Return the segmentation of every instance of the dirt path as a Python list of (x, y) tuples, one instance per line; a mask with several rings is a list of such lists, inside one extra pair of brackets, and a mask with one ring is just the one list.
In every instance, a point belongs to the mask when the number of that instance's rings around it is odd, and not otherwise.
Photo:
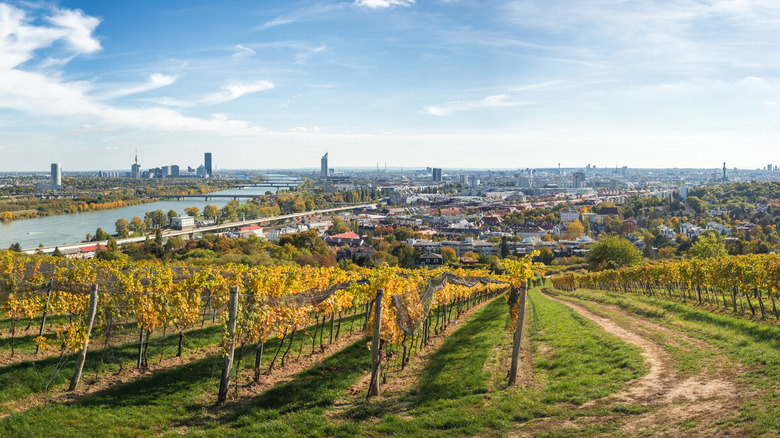
[(567, 306), (586, 318), (595, 322), (608, 333), (641, 348), (649, 369), (647, 374), (626, 384), (625, 390), (611, 396), (586, 403), (580, 409), (585, 409), (625, 404), (649, 407), (649, 412), (640, 415), (593, 417), (582, 417), (575, 421), (552, 420), (533, 426), (534, 430), (571, 427), (575, 428), (606, 422), (619, 424), (619, 431), (627, 436), (740, 436), (739, 431), (720, 427), (717, 423), (733, 415), (741, 399), (749, 395), (743, 388), (738, 388), (735, 377), (739, 370), (725, 359), (716, 356), (713, 367), (706, 367), (705, 371), (691, 376), (681, 376), (672, 357), (650, 334), (658, 332), (668, 335), (665, 342), (671, 345), (680, 346), (677, 340), (685, 340), (686, 344), (711, 351), (717, 351), (706, 343), (624, 311), (616, 307), (593, 302), (587, 303), (595, 307), (594, 311), (564, 297), (555, 297), (547, 292), (546, 297)]

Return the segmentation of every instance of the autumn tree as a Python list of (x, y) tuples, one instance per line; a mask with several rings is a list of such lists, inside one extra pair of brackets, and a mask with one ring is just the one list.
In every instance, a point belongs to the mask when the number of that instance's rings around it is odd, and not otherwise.
[(593, 270), (612, 269), (635, 264), (641, 261), (641, 253), (629, 240), (618, 237), (609, 236), (603, 238), (587, 252), (587, 256), (589, 267)]
[(713, 258), (726, 256), (728, 254), (725, 245), (724, 237), (721, 234), (714, 230), (708, 230), (697, 237), (696, 242), (692, 245), (690, 250), (695, 256), (703, 258)]
[(200, 211), (199, 207), (195, 206), (193, 206), (184, 209), (185, 213), (189, 216), (196, 218), (200, 215)]
[(584, 227), (580, 221), (572, 221), (566, 226), (566, 230), (565, 234), (567, 239), (577, 238), (583, 235), (584, 231), (585, 231)]
[(130, 229), (132, 232), (141, 234), (145, 233), (147, 228), (145, 223), (140, 217), (136, 216), (131, 219), (130, 224)]
[(121, 238), (126, 238), (129, 236), (130, 228), (130, 224), (125, 218), (119, 218), (115, 223), (115, 227), (117, 235)]
[(451, 263), (456, 261), (457, 259), (456, 253), (454, 249), (445, 247), (440, 249), (440, 254), (442, 255), (444, 263)]
[(206, 205), (203, 210), (203, 214), (205, 218), (210, 219), (216, 219), (218, 212), (219, 214), (219, 210), (216, 206), (212, 205)]

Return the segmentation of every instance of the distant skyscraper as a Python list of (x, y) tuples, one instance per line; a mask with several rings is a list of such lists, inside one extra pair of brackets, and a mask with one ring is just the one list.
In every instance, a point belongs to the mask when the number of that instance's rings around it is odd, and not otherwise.
[(52, 185), (54, 188), (58, 188), (62, 186), (61, 179), (61, 164), (57, 163), (51, 163), (51, 175)]
[(205, 166), (206, 173), (209, 178), (213, 176), (212, 158), (212, 154), (210, 152), (206, 152), (204, 158), (204, 168)]
[(772, 164), (768, 164), (766, 168), (768, 172), (769, 171), (771, 172), (773, 168), (773, 165)]
[(573, 174), (574, 180), (574, 188), (582, 188), (584, 187), (585, 177), (585, 173), (583, 172), (576, 172)]
[(180, 169), (178, 165), (171, 165), (170, 168), (170, 176), (175, 177), (179, 177), (180, 175)]
[(135, 157), (135, 161), (134, 163), (131, 167), (131, 178), (139, 179), (141, 176), (140, 166), (138, 163), (137, 149), (136, 152)]
[(329, 170), (328, 165), (328, 153), (327, 153), (322, 156), (321, 161), (321, 177), (323, 178), (327, 178)]
[(440, 168), (433, 168), (432, 171), (433, 181), (436, 182), (441, 182), (442, 180), (442, 169)]

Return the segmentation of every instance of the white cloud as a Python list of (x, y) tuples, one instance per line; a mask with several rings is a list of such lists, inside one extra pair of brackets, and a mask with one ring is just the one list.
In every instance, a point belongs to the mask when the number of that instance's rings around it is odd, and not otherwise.
[(302, 22), (306, 22), (320, 19), (333, 12), (341, 9), (349, 5), (346, 3), (337, 3), (333, 4), (317, 4), (311, 7), (301, 9), (287, 15), (277, 17), (262, 24), (254, 28), (254, 30), (263, 30), (275, 27)]
[(316, 54), (322, 53), (330, 49), (327, 46), (323, 45), (318, 47), (313, 48), (306, 51), (298, 54), (295, 58), (295, 64), (306, 64), (311, 57)]
[(365, 7), (373, 9), (384, 9), (395, 6), (402, 6), (406, 7), (410, 6), (415, 3), (415, 0), (355, 0), (354, 4), (361, 7)]
[[(97, 18), (86, 16), (79, 10), (55, 10), (38, 22), (21, 9), (0, 2), (0, 108), (31, 114), (33, 117), (71, 120), (81, 132), (117, 128), (135, 128), (154, 129), (166, 132), (212, 132), (225, 135), (255, 134), (262, 131), (247, 122), (228, 119), (222, 116), (213, 116), (207, 119), (188, 116), (170, 108), (124, 108), (105, 104), (101, 98), (122, 96), (150, 90), (172, 84), (177, 77), (160, 74), (152, 74), (146, 83), (110, 92), (98, 97), (90, 95), (97, 89), (105, 87), (90, 81), (67, 81), (56, 67), (61, 67), (76, 56), (94, 53), (101, 50), (99, 39), (92, 34), (100, 22)], [(222, 92), (208, 97), (202, 103), (212, 104), (232, 100), (244, 95), (274, 87), (270, 82), (260, 81), (252, 84), (240, 84), (224, 87)], [(23, 71), (19, 65), (35, 59), (37, 51), (46, 51), (48, 58), (36, 69), (28, 63)], [(50, 58), (61, 62), (49, 62)]]
[(240, 44), (235, 45), (235, 50), (236, 50), (232, 56), (236, 58), (243, 57), (252, 56), (256, 55), (256, 51), (248, 47), (246, 47)]
[(472, 101), (459, 101), (451, 102), (447, 104), (439, 106), (428, 106), (423, 109), (424, 113), (437, 116), (445, 116), (455, 112), (467, 111), (471, 110), (491, 108), (499, 108), (514, 107), (531, 104), (530, 103), (511, 99), (511, 96), (504, 94), (500, 94), (486, 97), (480, 100)]
[(178, 77), (154, 73), (150, 75), (148, 81), (145, 83), (130, 87), (115, 90), (99, 96), (104, 99), (108, 99), (141, 93), (163, 87), (173, 84)]
[(93, 53), (101, 49), (100, 43), (91, 35), (94, 29), (99, 24), (99, 20), (91, 17), (86, 17), (79, 11), (57, 11), (55, 15), (46, 18), (51, 26), (38, 26), (30, 25), (25, 13), (21, 10), (6, 4), (0, 3), (0, 70), (15, 68), (34, 57), (35, 51), (51, 46), (55, 41), (64, 40), (70, 50), (59, 55), (70, 58), (82, 54)]
[(262, 80), (253, 83), (245, 84), (234, 84), (223, 86), (222, 91), (206, 97), (200, 103), (211, 105), (230, 101), (252, 93), (268, 90), (274, 88), (274, 84), (269, 81)]

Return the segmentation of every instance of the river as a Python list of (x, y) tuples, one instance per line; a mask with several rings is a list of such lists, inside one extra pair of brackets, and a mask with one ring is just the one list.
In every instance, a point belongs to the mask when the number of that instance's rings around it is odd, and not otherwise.
[[(129, 221), (135, 216), (143, 218), (146, 212), (160, 210), (166, 213), (172, 209), (180, 215), (184, 214), (184, 209), (189, 207), (196, 206), (202, 211), (206, 205), (214, 205), (221, 208), (229, 202), (231, 198), (213, 198), (207, 202), (204, 195), (198, 197), (188, 198), (181, 200), (167, 200), (115, 209), (88, 212), (0, 222), (0, 249), (6, 249), (11, 245), (18, 242), (23, 249), (35, 248), (42, 244), (44, 246), (53, 246), (78, 243), (84, 240), (87, 233), (94, 234), (99, 227), (110, 234), (115, 233), (115, 223), (120, 217)], [(217, 192), (212, 194), (228, 194), (238, 196), (245, 195), (264, 194), (268, 191), (274, 193), (278, 190), (273, 187), (254, 187), (238, 190), (234, 189)], [(241, 203), (247, 202), (245, 198), (240, 200)]]

